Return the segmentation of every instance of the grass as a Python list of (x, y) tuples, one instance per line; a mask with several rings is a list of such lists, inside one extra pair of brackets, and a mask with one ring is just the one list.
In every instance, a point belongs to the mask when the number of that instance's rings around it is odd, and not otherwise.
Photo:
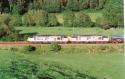
[(98, 79), (105, 79), (103, 78), (110, 79), (124, 79), (125, 77), (124, 75), (125, 71), (125, 65), (123, 59), (123, 54), (97, 54), (92, 55), (90, 54), (66, 54), (62, 55), (51, 55), (38, 57), (40, 61), (42, 59), (43, 61), (43, 59), (47, 61), (50, 61), (59, 62), (74, 68), (77, 69), (81, 70), (82, 71), (86, 71), (86, 73), (96, 76), (97, 76)]
[(87, 34), (90, 35), (88, 34), (92, 35), (94, 34), (103, 35), (109, 36), (116, 35), (123, 35), (124, 33), (124, 32), (123, 28), (119, 28), (115, 29), (105, 30), (100, 28), (94, 27), (96, 28), (79, 28), (65, 27), (16, 27), (17, 30), (21, 30), (20, 34), (21, 32), (21, 34), (28, 33), (35, 33), (45, 35), (68, 35), (77, 34), (81, 34), (85, 35)]
[[(122, 49), (120, 44), (118, 47), (117, 45), (109, 45), (109, 47), (115, 48), (113, 52), (109, 51), (108, 51), (105, 53), (96, 49), (101, 46), (76, 46), (77, 47), (71, 46), (67, 46), (63, 47), (63, 48), (60, 52), (56, 53), (54, 52), (50, 52), (48, 48), (46, 47), (39, 47), (39, 50), (35, 51), (37, 52), (27, 53), (17, 52), (13, 52), (9, 50), (0, 50), (0, 62), (1, 66), (0, 67), (3, 67), (7, 65), (10, 60), (15, 59), (18, 57), (26, 58), (31, 61), (36, 62), (40, 64), (42, 64), (42, 61), (47, 62), (56, 63), (60, 63), (64, 65), (68, 66), (73, 69), (77, 70), (81, 70), (80, 71), (88, 74), (91, 75), (95, 76), (99, 79), (124, 79), (125, 77), (124, 72), (125, 74), (125, 65), (124, 54), (120, 52), (120, 47), (123, 51), (123, 47)], [(91, 49), (89, 48), (93, 48), (95, 52), (96, 51), (99, 53), (87, 53), (89, 52), (85, 50)], [(117, 49), (119, 50), (116, 50)], [(49, 53), (46, 53), (47, 52)]]

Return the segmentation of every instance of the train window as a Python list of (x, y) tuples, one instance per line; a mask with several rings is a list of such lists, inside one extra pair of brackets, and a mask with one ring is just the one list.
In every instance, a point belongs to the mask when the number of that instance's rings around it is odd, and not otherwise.
[(79, 37), (79, 40), (81, 40), (81, 37)]
[(98, 37), (99, 40), (102, 40), (102, 37)]
[(49, 39), (49, 37), (45, 37), (45, 40)]
[(90, 37), (88, 35), (87, 40), (88, 40), (92, 37)]
[(60, 36), (59, 38), (58, 36), (57, 40), (61, 40)]
[(76, 36), (75, 35), (74, 39), (78, 40), (78, 37)]

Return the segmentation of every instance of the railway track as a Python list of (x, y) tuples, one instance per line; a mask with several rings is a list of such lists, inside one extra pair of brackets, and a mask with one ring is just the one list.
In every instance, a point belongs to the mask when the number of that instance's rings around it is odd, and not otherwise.
[[(20, 46), (24, 46), (31, 45), (36, 46), (45, 45), (49, 45), (47, 44), (36, 43), (32, 43), (25, 41), (20, 41), (16, 42), (0, 42), (0, 47), (13, 46), (18, 46), (16, 47)], [(72, 46), (79, 45), (83, 46), (88, 45), (119, 45), (123, 43), (113, 43), (109, 42), (111, 43), (103, 43), (105, 44), (99, 43), (71, 43), (65, 44), (61, 44), (59, 45), (65, 46), (69, 45), (70, 46), (74, 45)]]

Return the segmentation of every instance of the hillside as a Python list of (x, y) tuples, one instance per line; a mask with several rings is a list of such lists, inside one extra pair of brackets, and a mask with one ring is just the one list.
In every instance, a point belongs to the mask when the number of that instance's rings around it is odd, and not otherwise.
[[(13, 1), (5, 0), (0, 0), (0, 13), (1, 11), (0, 18), (0, 40), (17, 41), (15, 40), (23, 39), (23, 37), (22, 38), (18, 38), (20, 37), (20, 33), (25, 33), (50, 34), (55, 34), (55, 32), (55, 31), (60, 30), (59, 33), (56, 33), (57, 34), (93, 34), (93, 32), (89, 33), (91, 31), (91, 30), (86, 29), (89, 28), (107, 30), (106, 32), (101, 34), (106, 35), (108, 35), (105, 33), (110, 31), (110, 33), (109, 32), (108, 36), (115, 35), (122, 35), (123, 33), (124, 22), (123, 15), (123, 1), (121, 0), (75, 0), (29, 0), (22, 0), (24, 1), (16, 0), (11, 0)], [(51, 32), (44, 31), (51, 28), (52, 27), (56, 29), (51, 29), (51, 31), (49, 30)], [(112, 31), (109, 30), (113, 29), (111, 28), (116, 29), (116, 30)], [(80, 32), (76, 31), (80, 28)], [(121, 32), (117, 30), (117, 29), (121, 29)], [(96, 34), (99, 33), (97, 30)], [(17, 30), (16, 31), (17, 28), (21, 28)], [(28, 36), (23, 36), (25, 37), (24, 38)], [(89, 32), (88, 33), (84, 33), (87, 32)], [(32, 28), (34, 29), (29, 29)]]

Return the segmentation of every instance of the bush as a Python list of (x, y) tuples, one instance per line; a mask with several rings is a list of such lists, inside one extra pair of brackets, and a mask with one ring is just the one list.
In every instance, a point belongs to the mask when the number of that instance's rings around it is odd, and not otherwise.
[(10, 5), (12, 6), (11, 9), (11, 13), (14, 14), (19, 14), (20, 10), (20, 5), (18, 4), (12, 4), (14, 5)]
[(8, 14), (0, 14), (0, 26), (3, 25), (9, 25), (9, 23), (11, 19), (10, 20), (10, 15)]
[(50, 45), (50, 49), (51, 51), (55, 51), (56, 52), (61, 50), (61, 45), (60, 45), (56, 43), (51, 43)]
[(1, 15), (0, 16), (0, 37), (5, 37), (9, 35), (14, 33), (15, 31), (15, 29), (9, 25), (10, 21), (11, 20), (9, 15), (7, 14), (3, 14)]
[(112, 23), (108, 20), (105, 18), (97, 18), (96, 20), (96, 24), (97, 22), (100, 26), (100, 28), (102, 28), (106, 30), (111, 28), (112, 27)]
[(57, 19), (55, 15), (56, 14), (49, 14), (49, 18), (48, 22), (49, 20), (48, 25), (49, 27), (56, 26), (60, 25), (59, 24)]
[(5, 37), (5, 39), (3, 40), (8, 41), (18, 41), (19, 39), (19, 34), (15, 32), (16, 33), (11, 33), (8, 35), (3, 37)]
[[(122, 9), (124, 9), (123, 5), (123, 1), (122, 0), (116, 1), (118, 0), (108, 0), (107, 2), (106, 0), (106, 5), (104, 10), (103, 13), (105, 17), (109, 20), (110, 20), (110, 21), (113, 25), (113, 27), (124, 27), (124, 10)], [(116, 7), (116, 5), (117, 5), (117, 6)]]
[(21, 26), (22, 24), (22, 16), (21, 16), (17, 14), (11, 16), (11, 20), (9, 24), (12, 26)]
[(48, 12), (52, 12), (53, 13), (57, 12), (61, 12), (61, 9), (60, 0), (43, 0), (45, 1), (41, 4), (43, 5), (39, 5), (43, 8), (42, 9), (47, 11)]
[(17, 39), (18, 37), (18, 33), (15, 31), (14, 26), (13, 28), (10, 24), (11, 19), (9, 14), (0, 14), (0, 39), (1, 37), (3, 41), (9, 41), (7, 40), (12, 41), (13, 39), (13, 41)]
[(36, 50), (36, 47), (34, 46), (28, 45), (30, 46), (25, 46), (24, 48), (24, 52), (25, 51), (31, 52)]
[(79, 11), (79, 2), (76, 0), (68, 0), (67, 7), (66, 8), (72, 11)]
[(92, 27), (94, 23), (93, 23), (88, 15), (83, 12), (79, 12), (79, 14), (78, 12), (74, 21), (74, 26), (77, 27)]
[(25, 14), (23, 18), (23, 24), (28, 25), (32, 25), (30, 26), (37, 25), (41, 25), (42, 26), (47, 25), (48, 21), (48, 13), (46, 11), (40, 10), (34, 11), (36, 10), (29, 10), (31, 11), (27, 11), (29, 12)]
[(66, 11), (63, 16), (64, 22), (64, 24), (62, 25), (69, 27), (73, 27), (74, 25), (75, 14), (71, 11)]
[(107, 0), (99, 0), (98, 10), (99, 9), (103, 9), (105, 5), (106, 1)]

